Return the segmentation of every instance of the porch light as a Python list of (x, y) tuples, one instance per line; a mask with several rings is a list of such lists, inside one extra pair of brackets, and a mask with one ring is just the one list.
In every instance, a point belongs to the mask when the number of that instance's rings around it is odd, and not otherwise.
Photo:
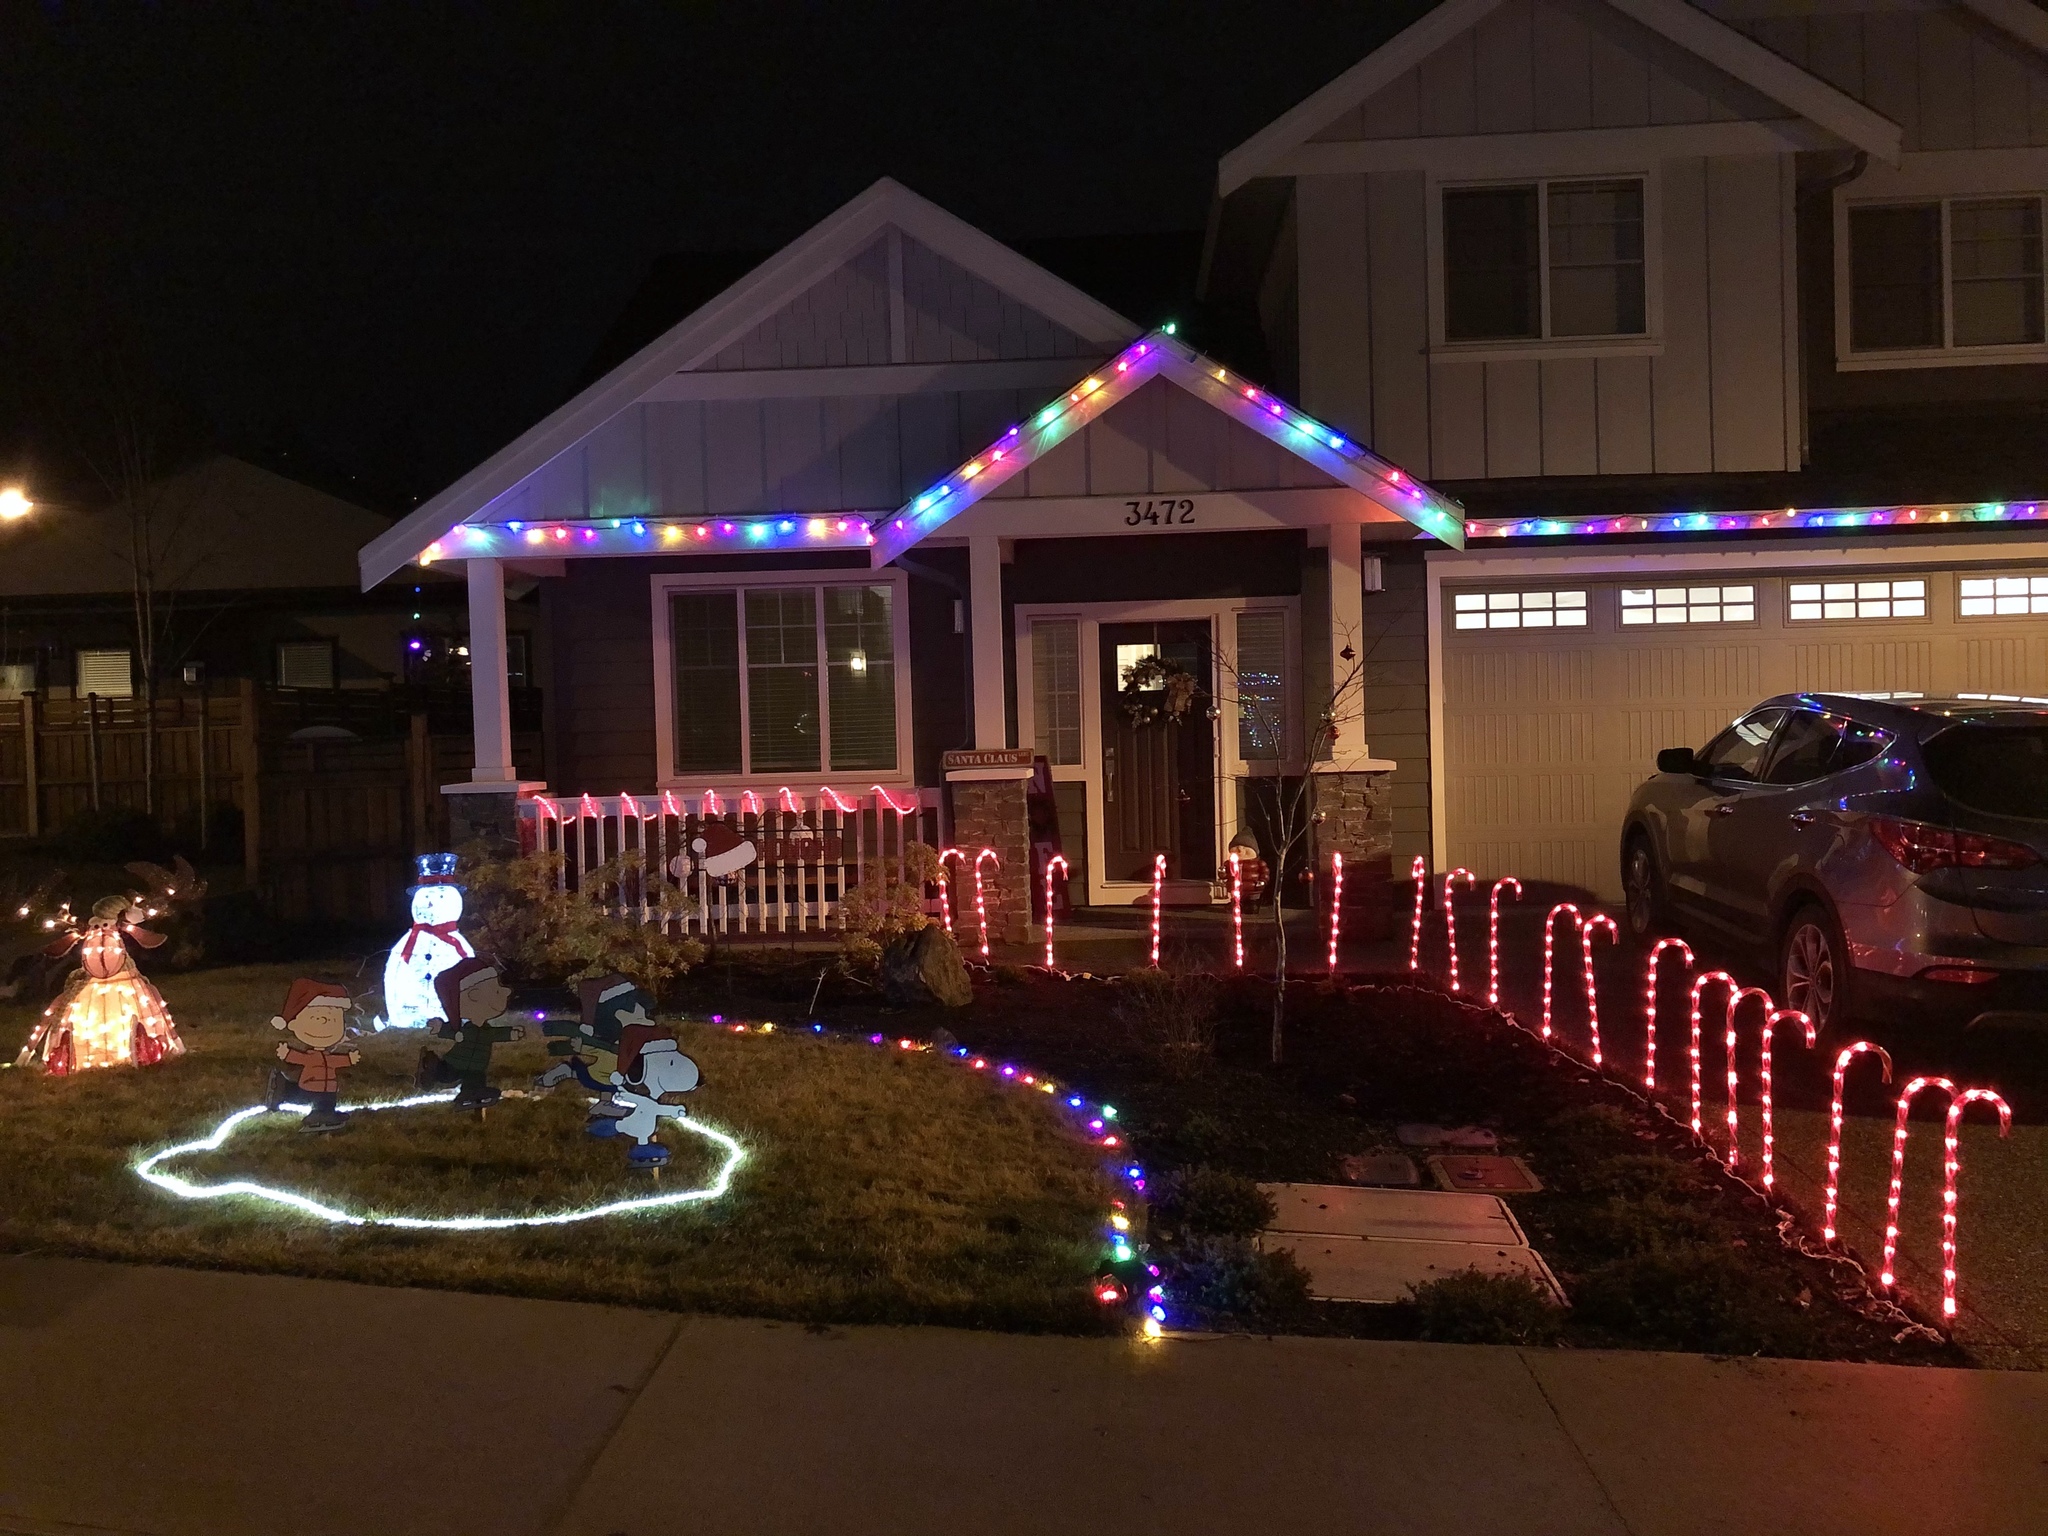
[(35, 503), (29, 499), (19, 486), (0, 487), (0, 521), (15, 521), (27, 515), (34, 507)]
[(856, 650), (851, 653), (849, 660), (849, 670), (856, 674), (864, 674), (867, 670), (867, 659), (864, 651)]

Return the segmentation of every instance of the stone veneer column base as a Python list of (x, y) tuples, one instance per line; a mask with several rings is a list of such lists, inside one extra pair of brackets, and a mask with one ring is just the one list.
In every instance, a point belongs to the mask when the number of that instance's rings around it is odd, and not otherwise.
[(441, 790), (447, 802), (450, 849), (458, 849), (472, 842), (483, 842), (495, 855), (508, 856), (532, 850), (523, 845), (517, 807), (521, 800), (546, 791), (546, 783), (536, 782), (462, 783), (444, 785)]
[(1313, 850), (1319, 878), (1326, 878), (1333, 852), (1342, 852), (1345, 866), (1344, 907), (1347, 931), (1361, 939), (1383, 939), (1391, 933), (1393, 912), (1391, 854), (1392, 835), (1391, 765), (1386, 768), (1361, 771), (1317, 770)]
[(984, 865), (984, 892), (991, 942), (1020, 944), (1030, 942), (1032, 868), (1026, 795), (1030, 771), (1027, 767), (1016, 776), (995, 777), (992, 770), (977, 769), (948, 774), (953, 845), (961, 851), (965, 862), (951, 866), (959, 871), (952, 897), (955, 931), (965, 949), (976, 950), (979, 940), (972, 900), (972, 862), (981, 848), (993, 849), (1000, 864), (993, 868)]

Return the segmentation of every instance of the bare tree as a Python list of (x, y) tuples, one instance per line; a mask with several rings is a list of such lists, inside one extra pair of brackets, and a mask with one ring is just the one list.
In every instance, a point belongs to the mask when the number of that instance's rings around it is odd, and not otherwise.
[[(1288, 751), (1294, 735), (1277, 679), (1245, 676), (1219, 654), (1214, 660), (1217, 684), (1212, 696), (1184, 666), (1155, 654), (1134, 664), (1122, 688), (1126, 709), (1142, 721), (1146, 710), (1174, 722), (1199, 703), (1221, 720), (1234, 716), (1252, 739), (1271, 747), (1271, 772), (1246, 777), (1248, 796), (1259, 809), (1272, 847), (1265, 849), (1269, 864), (1276, 949), (1270, 1055), (1276, 1065), (1284, 1059), (1288, 962), (1288, 938), (1284, 908), (1285, 871), (1307, 847), (1314, 826), (1319, 823), (1317, 763), (1329, 760), (1349, 733), (1362, 727), (1364, 711), (1364, 669), (1355, 632), (1347, 631), (1338, 658), (1344, 665), (1327, 692), (1304, 711), (1298, 756)], [(1163, 702), (1149, 706), (1138, 702), (1142, 694), (1163, 689)]]

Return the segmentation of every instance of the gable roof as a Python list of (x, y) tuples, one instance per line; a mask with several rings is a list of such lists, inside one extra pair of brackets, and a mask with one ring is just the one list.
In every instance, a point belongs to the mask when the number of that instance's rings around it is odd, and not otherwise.
[(871, 525), (871, 563), (877, 568), (888, 564), (1155, 378), (1166, 379), (1363, 495), (1377, 505), (1456, 548), (1464, 548), (1463, 508), (1366, 448), (1246, 380), (1163, 331), (1152, 331), (998, 438), (936, 484)]
[[(1899, 125), (1683, 0), (1592, 0), (1617, 11), (1850, 144), (1894, 165), (1899, 161), (1902, 131)], [(1225, 197), (1270, 170), (1278, 161), (1490, 15), (1504, 0), (1446, 0), (1356, 64), (1224, 156), (1219, 164), (1218, 192)]]
[(358, 559), (365, 591), (415, 559), (419, 552), (621, 412), (673, 374), (699, 368), (866, 248), (892, 226), (1108, 353), (1128, 342), (1140, 328), (1094, 299), (893, 180), (883, 178), (671, 328), (363, 548)]

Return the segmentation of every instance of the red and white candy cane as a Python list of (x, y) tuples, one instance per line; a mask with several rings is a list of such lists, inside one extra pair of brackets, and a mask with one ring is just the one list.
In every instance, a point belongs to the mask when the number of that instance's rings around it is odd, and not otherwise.
[(1892, 1160), (1892, 1170), (1887, 1202), (1887, 1221), (1883, 1243), (1880, 1277), (1880, 1285), (1888, 1289), (1895, 1285), (1894, 1261), (1899, 1237), (1899, 1216), (1910, 1108), (1915, 1096), (1929, 1088), (1937, 1088), (1948, 1093), (1952, 1102), (1958, 1091), (1955, 1084), (1945, 1077), (1921, 1076), (1907, 1081), (1897, 1101)]
[(992, 862), (1000, 869), (1000, 860), (993, 849), (985, 847), (978, 851), (974, 861), (975, 901), (980, 940), (980, 955), (986, 961), (990, 956), (989, 932), (982, 869), (984, 861)]
[(1998, 1114), (2000, 1138), (2009, 1137), (2012, 1111), (2000, 1095), (1990, 1089), (1972, 1088), (1957, 1096), (1950, 1104), (1945, 1123), (1944, 1146), (1944, 1187), (1942, 1221), (1943, 1283), (1943, 1319), (1953, 1319), (1957, 1314), (1956, 1275), (1957, 1186), (1960, 1169), (1958, 1142), (1960, 1123), (1965, 1110), (1972, 1102), (1984, 1102), (1993, 1106)]
[(1328, 967), (1333, 976), (1337, 972), (1338, 965), (1343, 875), (1343, 857), (1340, 851), (1332, 850), (1332, 891), (1329, 922), (1328, 951)]
[(1242, 907), (1242, 862), (1239, 855), (1231, 854), (1228, 859), (1231, 885), (1231, 905), (1234, 965), (1237, 970), (1243, 970), (1245, 959)]
[(1658, 1000), (1658, 961), (1667, 950), (1675, 950), (1681, 953), (1688, 968), (1695, 964), (1693, 952), (1681, 938), (1663, 938), (1653, 946), (1646, 967), (1645, 994), (1645, 1013), (1646, 1035), (1644, 1085), (1646, 1089), (1655, 1090), (1656, 1041)]
[(1155, 854), (1153, 869), (1150, 951), (1150, 965), (1156, 969), (1160, 966), (1162, 925), (1163, 889), (1167, 860), (1165, 853)]
[(1697, 977), (1691, 987), (1690, 1001), (1691, 1128), (1695, 1137), (1702, 1137), (1703, 1131), (1702, 999), (1706, 988), (1716, 982), (1725, 985), (1733, 995), (1740, 987), (1733, 976), (1725, 971), (1714, 970)]
[(1444, 876), (1443, 887), (1444, 908), (1446, 920), (1449, 988), (1454, 994), (1461, 991), (1453, 890), (1455, 883), (1462, 879), (1468, 889), (1476, 884), (1476, 878), (1470, 870), (1459, 866)]
[(1838, 1054), (1832, 1076), (1832, 1091), (1824, 1205), (1823, 1238), (1830, 1243), (1836, 1239), (1835, 1219), (1838, 1207), (1840, 1159), (1844, 1124), (1844, 1089), (1846, 1073), (1856, 1057), (1864, 1053), (1874, 1053), (1882, 1067), (1882, 1082), (1892, 1082), (1892, 1063), (1887, 1051), (1868, 1040), (1859, 1040), (1846, 1047)]
[(941, 870), (939, 899), (943, 926), (949, 937), (954, 935), (953, 916), (949, 893), (953, 877), (947, 866), (947, 860), (958, 860), (963, 864), (967, 861), (964, 852), (955, 846), (940, 850), (938, 857)]
[(1411, 875), (1415, 888), (1411, 936), (1411, 947), (1409, 966), (1411, 973), (1421, 969), (1420, 951), (1424, 908), (1427, 893), (1427, 866), (1422, 855), (1415, 855), (1412, 862)]
[(1801, 1010), (1772, 1008), (1765, 1021), (1760, 1043), (1760, 1091), (1762, 1132), (1761, 1181), (1767, 1193), (1774, 1189), (1774, 1134), (1772, 1072), (1774, 1031), (1781, 1022), (1796, 1022), (1804, 1032), (1804, 1043), (1809, 1049), (1817, 1044), (1817, 1031), (1809, 1016)]
[(1045, 900), (1044, 913), (1045, 935), (1045, 964), (1049, 970), (1054, 968), (1054, 873), (1056, 869), (1064, 876), (1069, 872), (1069, 863), (1062, 855), (1054, 854), (1048, 860), (1045, 872)]
[(1724, 1018), (1724, 1031), (1726, 1051), (1726, 1126), (1728, 1138), (1727, 1166), (1732, 1169), (1739, 1167), (1739, 1081), (1737, 1060), (1738, 1038), (1736, 1026), (1737, 1014), (1743, 1002), (1752, 997), (1762, 1001), (1767, 1019), (1775, 1004), (1769, 993), (1760, 987), (1745, 987), (1735, 992), (1728, 1002)]
[(1512, 887), (1515, 899), (1520, 900), (1523, 888), (1518, 880), (1509, 875), (1494, 882), (1489, 895), (1489, 973), (1488, 1006), (1497, 1008), (1500, 1000), (1499, 981), (1499, 958), (1500, 954), (1499, 933), (1499, 903), (1503, 887)]
[(1579, 909), (1574, 903), (1564, 902), (1554, 905), (1546, 916), (1544, 929), (1543, 988), (1542, 998), (1543, 1002), (1540, 1035), (1545, 1040), (1550, 1039), (1553, 1033), (1554, 959), (1555, 925), (1560, 913), (1570, 914), (1575, 931), (1583, 931), (1583, 920)]
[(1582, 951), (1584, 992), (1589, 1018), (1589, 1027), (1593, 1066), (1599, 1068), (1603, 1063), (1598, 1006), (1597, 987), (1593, 957), (1593, 940), (1596, 932), (1604, 930), (1612, 943), (1618, 943), (1618, 929), (1612, 918), (1604, 914), (1596, 914), (1581, 925), (1580, 936)]

